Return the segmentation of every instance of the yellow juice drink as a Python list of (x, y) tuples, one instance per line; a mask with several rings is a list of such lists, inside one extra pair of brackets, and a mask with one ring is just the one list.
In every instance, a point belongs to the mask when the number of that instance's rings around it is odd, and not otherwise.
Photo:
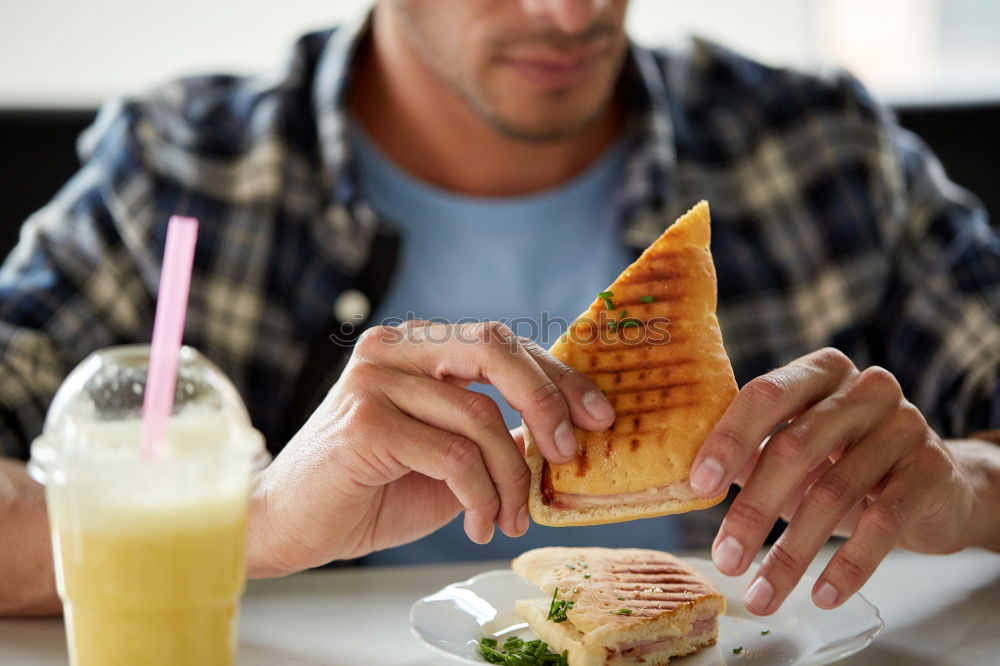
[(261, 434), (252, 427), (237, 391), (218, 369), (193, 349), (181, 348), (173, 416), (169, 418), (160, 452), (150, 460), (140, 454), (140, 415), (149, 347), (131, 346), (98, 351), (74, 370), (54, 397), (42, 435), (34, 441), (28, 468), (33, 477), (45, 484), (58, 591), (63, 602), (71, 666), (230, 666), (236, 662), (239, 604), (245, 581), (245, 540), (251, 472), (268, 460)]
[(58, 587), (64, 606), (71, 661), (76, 666), (158, 665), (209, 666), (235, 664), (239, 598), (243, 591), (246, 508), (246, 494), (195, 504), (171, 506), (105, 507), (98, 520), (89, 521), (66, 505), (57, 488), (49, 497)]

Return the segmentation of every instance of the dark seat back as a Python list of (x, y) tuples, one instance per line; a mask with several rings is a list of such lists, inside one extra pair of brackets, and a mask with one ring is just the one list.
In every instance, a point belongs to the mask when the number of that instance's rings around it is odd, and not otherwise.
[[(76, 170), (78, 166), (75, 150), (76, 138), (94, 118), (94, 111), (45, 111), (0, 111), (0, 256), (5, 256), (16, 242), (19, 228), (28, 215), (46, 203)], [(939, 156), (952, 180), (976, 193), (986, 205), (995, 226), (1000, 225), (1000, 169), (997, 165), (997, 157), (1000, 153), (1000, 103), (971, 107), (934, 107), (898, 111), (901, 123), (923, 137)]]

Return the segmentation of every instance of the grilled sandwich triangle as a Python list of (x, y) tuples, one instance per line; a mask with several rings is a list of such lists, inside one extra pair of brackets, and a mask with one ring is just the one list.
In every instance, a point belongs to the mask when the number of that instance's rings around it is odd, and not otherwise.
[[(718, 616), (725, 611), (725, 600), (712, 583), (686, 563), (667, 553), (642, 549), (576, 548), (549, 547), (529, 551), (513, 560), (512, 568), (515, 573), (539, 586), (544, 598), (516, 601), (517, 610), (539, 636), (557, 653), (567, 650), (571, 666), (624, 666), (628, 664), (667, 664), (672, 657), (688, 654), (716, 642), (719, 630)], [(554, 600), (564, 604), (564, 618), (549, 619)]]
[(617, 412), (614, 426), (603, 432), (575, 431), (579, 447), (577, 457), (565, 464), (549, 464), (541, 456), (525, 428), (526, 456), (533, 475), (528, 507), (536, 523), (554, 526), (600, 524), (681, 512), (713, 506), (725, 496), (707, 499), (695, 496), (688, 483), (691, 464), (699, 448), (738, 390), (724, 346), (716, 314), (716, 275), (709, 248), (710, 228), (708, 203), (702, 201), (675, 222), (620, 275), (569, 328), (551, 348), (551, 354), (588, 376), (606, 394)]

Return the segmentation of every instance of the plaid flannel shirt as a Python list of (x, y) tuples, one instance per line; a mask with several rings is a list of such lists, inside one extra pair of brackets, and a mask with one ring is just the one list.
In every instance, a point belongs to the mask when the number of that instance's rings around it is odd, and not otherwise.
[[(388, 277), (400, 239), (358, 190), (345, 133), (345, 91), (356, 46), (367, 27), (362, 23), (302, 37), (284, 67), (264, 77), (191, 77), (138, 96), (108, 102), (79, 144), (83, 167), (46, 207), (27, 220), (18, 246), (0, 270), (0, 447), (5, 455), (25, 458), (54, 392), (70, 369), (99, 346), (149, 340), (166, 223), (174, 212), (201, 220), (185, 340), (208, 355), (233, 379), (273, 451), (278, 450), (304, 419), (301, 396), (330, 386), (348, 350), (332, 354), (333, 306), (346, 290), (359, 290), (375, 302)], [(629, 107), (639, 133), (621, 180), (619, 207), (623, 242), (640, 252), (679, 214), (703, 197), (712, 203), (714, 257), (718, 272), (719, 319), (739, 383), (824, 345), (838, 346), (860, 365), (879, 364), (895, 373), (906, 393), (943, 436), (961, 436), (975, 429), (1000, 427), (1000, 240), (976, 200), (947, 180), (938, 162), (914, 136), (904, 131), (847, 75), (812, 76), (763, 66), (706, 41), (695, 40), (677, 52), (632, 47), (624, 75)]]

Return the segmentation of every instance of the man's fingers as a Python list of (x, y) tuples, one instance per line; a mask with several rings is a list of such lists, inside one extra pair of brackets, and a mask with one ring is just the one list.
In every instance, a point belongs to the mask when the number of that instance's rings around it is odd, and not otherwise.
[[(409, 319), (394, 327), (404, 333), (405, 337), (404, 339), (409, 340), (413, 338), (412, 331), (431, 326), (443, 326), (442, 322), (422, 319)], [(472, 380), (459, 377), (449, 376), (441, 379), (452, 386), (465, 387), (472, 382)]]
[[(727, 513), (713, 547), (713, 558), (722, 573), (733, 575), (741, 573), (747, 568), (785, 506), (792, 500), (803, 480), (834, 452), (838, 454), (847, 444), (861, 439), (897, 406), (900, 398), (878, 392), (878, 382), (869, 381), (859, 374), (858, 380), (851, 382), (819, 402), (771, 437), (765, 446), (748, 480)], [(861, 491), (858, 500), (869, 489), (870, 485)], [(894, 460), (890, 460), (882, 469), (883, 473)], [(823, 478), (836, 479), (828, 472)], [(837, 521), (829, 526), (831, 532)], [(822, 535), (824, 541), (829, 531)]]
[(922, 498), (914, 489), (926, 486), (932, 481), (913, 471), (901, 469), (891, 474), (884, 488), (875, 501), (862, 511), (854, 531), (845, 544), (837, 551), (813, 586), (812, 597), (815, 604), (821, 608), (830, 609), (839, 606), (862, 587), (885, 557), (898, 542), (911, 518), (917, 514)]
[(512, 406), (521, 413), (544, 457), (557, 462), (566, 462), (576, 454), (577, 445), (569, 408), (559, 387), (539, 366), (508, 327), (498, 322), (486, 322), (476, 324), (411, 327), (406, 333), (408, 344), (396, 345), (392, 350), (378, 346), (380, 333), (363, 336), (359, 344), (362, 355), (370, 352), (383, 361), (415, 374), (424, 374), (440, 380), (459, 379), (492, 383)]
[(495, 520), (504, 533), (513, 537), (522, 535), (527, 529), (527, 507), (526, 502), (530, 480), (530, 473), (523, 457), (523, 441), (519, 447), (505, 426), (500, 409), (488, 396), (423, 377), (401, 373), (393, 373), (392, 382), (382, 382), (381, 391), (397, 408), (424, 423), (440, 430), (460, 435), (477, 444), (491, 482), (499, 496), (501, 506)]
[(423, 319), (407, 319), (397, 326), (400, 330), (406, 331), (427, 326), (434, 325), (435, 322)]
[(495, 523), (501, 507), (501, 500), (489, 474), (479, 446), (473, 441), (459, 434), (447, 433), (415, 420), (404, 414), (386, 408), (382, 427), (397, 434), (393, 441), (384, 443), (385, 448), (399, 464), (420, 474), (444, 482), (465, 509), (465, 530), (470, 539), (477, 543), (487, 543), (492, 539)]
[(748, 609), (757, 614), (766, 615), (778, 609), (840, 522), (862, 501), (868, 491), (880, 481), (899, 459), (905, 447), (906, 434), (885, 428), (867, 435), (808, 486), (784, 532), (765, 557), (744, 599)]
[(487, 346), (488, 355), (478, 355), (481, 362), (481, 375), (485, 381), (494, 385), (512, 407), (522, 414), (524, 421), (545, 457), (556, 462), (564, 462), (576, 455), (578, 447), (570, 412), (566, 399), (556, 382), (547, 375), (521, 344), (519, 339), (504, 324), (488, 323), (474, 326), (474, 335), (478, 335)]
[(693, 462), (690, 480), (693, 490), (702, 497), (716, 496), (729, 485), (761, 442), (780, 424), (799, 414), (829, 394), (846, 378), (858, 372), (852, 362), (842, 353), (834, 349), (823, 349), (796, 360), (789, 364), (748, 382), (740, 391), (707, 438)]
[(787, 521), (791, 520), (798, 508), (809, 487), (820, 478), (835, 464), (830, 459), (825, 459), (812, 469), (800, 483), (795, 491), (786, 499), (781, 508), (779, 516)]
[(529, 339), (521, 338), (522, 345), (539, 366), (557, 385), (565, 397), (574, 423), (581, 428), (594, 431), (607, 429), (614, 422), (615, 414), (613, 406), (604, 394), (586, 376), (557, 359), (543, 349), (535, 342)]

